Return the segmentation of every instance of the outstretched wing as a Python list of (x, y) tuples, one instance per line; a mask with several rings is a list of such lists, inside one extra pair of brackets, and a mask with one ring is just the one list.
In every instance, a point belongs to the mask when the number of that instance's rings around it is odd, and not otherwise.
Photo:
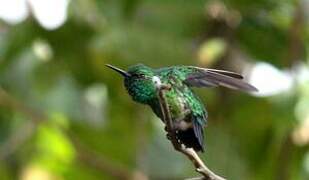
[(249, 92), (252, 91), (257, 91), (257, 89), (253, 86), (243, 81), (243, 77), (239, 74), (233, 72), (220, 70), (212, 69), (202, 68), (191, 66), (178, 66), (179, 70), (183, 72), (184, 76), (184, 81), (187, 85), (197, 87), (212, 87), (221, 86), (233, 89), (245, 91)]

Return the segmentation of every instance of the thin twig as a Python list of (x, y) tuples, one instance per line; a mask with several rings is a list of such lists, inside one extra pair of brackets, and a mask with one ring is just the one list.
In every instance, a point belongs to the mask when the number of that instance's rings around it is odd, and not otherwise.
[(31, 138), (34, 132), (35, 127), (36, 129), (36, 124), (31, 121), (25, 121), (16, 131), (15, 129), (15, 133), (12, 133), (12, 135), (8, 137), (8, 139), (1, 144), (0, 149), (0, 161), (2, 161), (19, 149), (20, 146), (24, 144), (24, 142)]
[(169, 107), (166, 101), (165, 95), (165, 91), (166, 91), (170, 90), (170, 86), (166, 85), (162, 85), (158, 87), (158, 97), (163, 117), (163, 121), (165, 122), (167, 133), (167, 135), (173, 146), (175, 150), (180, 152), (187, 156), (192, 162), (196, 169), (196, 171), (203, 175), (203, 179), (210, 180), (225, 180), (225, 179), (219, 176), (214, 173), (205, 165), (196, 152), (193, 148), (188, 148), (184, 145), (180, 143), (176, 136), (176, 132), (174, 128), (173, 127), (171, 115), (168, 107)]
[(0, 148), (0, 161), (4, 160), (5, 159), (19, 149), (20, 146), (24, 144), (24, 142), (31, 138), (38, 124), (44, 120), (45, 120), (44, 116), (40, 113), (38, 113), (34, 111), (30, 108), (26, 106), (13, 97), (8, 94), (5, 90), (0, 87), (0, 107), (3, 106), (7, 107), (13, 110), (22, 114), (27, 118), (31, 120), (29, 121), (23, 122), (23, 124), (8, 137), (6, 141), (3, 142)]

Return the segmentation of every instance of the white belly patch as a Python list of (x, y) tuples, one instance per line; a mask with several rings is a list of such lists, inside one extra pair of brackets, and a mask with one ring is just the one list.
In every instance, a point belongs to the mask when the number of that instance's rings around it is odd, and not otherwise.
[(180, 121), (178, 121), (174, 123), (174, 125), (176, 129), (184, 131), (190, 128), (192, 128), (192, 122)]

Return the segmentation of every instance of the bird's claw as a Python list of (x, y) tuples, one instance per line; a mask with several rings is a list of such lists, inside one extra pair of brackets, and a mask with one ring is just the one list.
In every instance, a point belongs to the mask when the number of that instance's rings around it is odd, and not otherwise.
[(165, 125), (164, 129), (167, 133), (166, 136), (168, 140), (171, 140), (171, 136), (169, 130), (168, 132), (168, 127), (166, 126)]
[(169, 133), (167, 133), (166, 136), (167, 139), (170, 140), (171, 140), (171, 137)]

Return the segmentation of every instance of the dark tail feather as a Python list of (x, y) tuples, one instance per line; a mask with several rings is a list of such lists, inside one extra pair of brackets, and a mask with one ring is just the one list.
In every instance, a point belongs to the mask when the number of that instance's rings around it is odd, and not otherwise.
[(198, 140), (199, 143), (201, 147), (203, 147), (204, 141), (203, 127), (199, 122), (198, 120), (193, 120), (193, 128), (195, 136)]
[(177, 131), (177, 137), (180, 141), (182, 143), (187, 147), (192, 148), (196, 151), (198, 152), (199, 151), (204, 152), (204, 149), (202, 144), (200, 144), (199, 140), (196, 136), (193, 129), (191, 128), (185, 131)]

